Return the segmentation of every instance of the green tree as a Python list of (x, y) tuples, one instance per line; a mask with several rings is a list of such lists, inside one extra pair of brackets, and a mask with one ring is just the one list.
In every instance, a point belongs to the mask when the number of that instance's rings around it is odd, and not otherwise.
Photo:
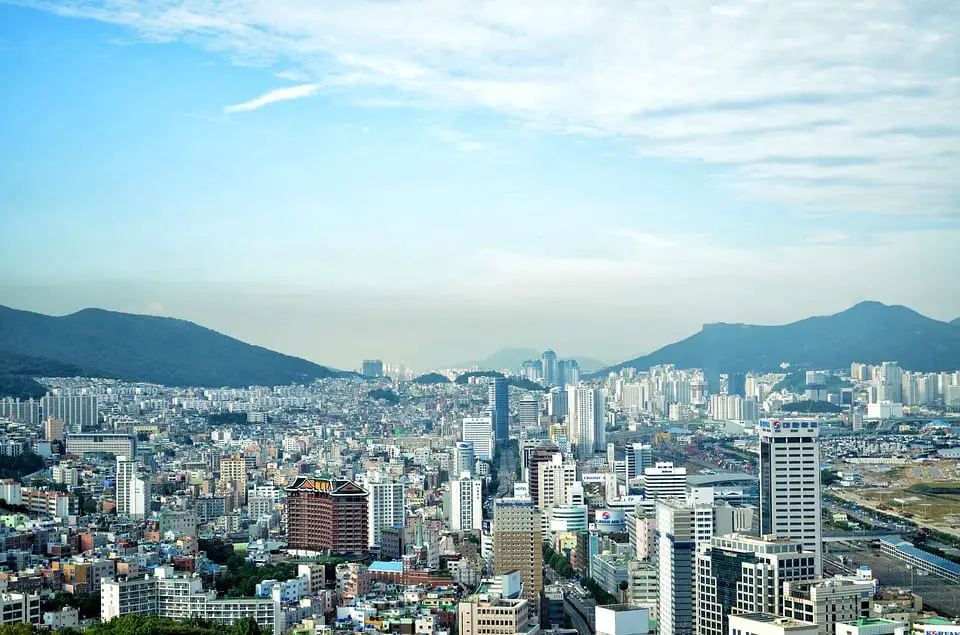
[(247, 617), (235, 623), (230, 631), (231, 635), (261, 635), (261, 630), (257, 622), (252, 617)]

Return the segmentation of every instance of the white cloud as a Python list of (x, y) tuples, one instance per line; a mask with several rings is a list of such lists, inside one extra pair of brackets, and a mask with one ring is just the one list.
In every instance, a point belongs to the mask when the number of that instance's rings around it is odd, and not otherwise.
[(472, 152), (476, 152), (485, 149), (486, 145), (483, 143), (475, 140), (461, 131), (447, 128), (435, 127), (430, 130), (430, 133), (437, 139), (452, 146), (456, 151), (465, 153)]
[(233, 113), (251, 111), (276, 102), (292, 100), (310, 96), (316, 93), (320, 89), (320, 84), (302, 84), (302, 85), (272, 90), (252, 100), (238, 104), (226, 106), (223, 110), (226, 114)]
[[(220, 51), (239, 62), (290, 66), (334, 89), (360, 88), (358, 102), (370, 101), (370, 89), (382, 89), (379, 99), (435, 107), (485, 107), (548, 130), (618, 137), (643, 154), (719, 166), (730, 187), (748, 197), (829, 210), (956, 215), (960, 209), (957, 149), (960, 145), (959, 4), (952, 0), (809, 0), (802, 2), (761, 2), (757, 0), (687, 0), (681, 3), (628, 0), (585, 2), (578, 0), (389, 0), (231, 0), (24, 0), (52, 11), (123, 24), (154, 40), (184, 39)], [(865, 160), (861, 164), (843, 163), (852, 157)]]

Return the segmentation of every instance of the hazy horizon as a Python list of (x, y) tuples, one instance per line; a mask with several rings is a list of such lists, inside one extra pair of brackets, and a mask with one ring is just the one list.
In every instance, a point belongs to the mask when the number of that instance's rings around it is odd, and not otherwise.
[(57, 315), (89, 306), (183, 318), (252, 343), (340, 368), (355, 368), (367, 356), (427, 368), (487, 356), (504, 347), (531, 346), (618, 362), (691, 335), (711, 321), (775, 324), (841, 311), (864, 299), (905, 305), (940, 321), (960, 317), (960, 107), (957, 44), (960, 40), (960, 3), (886, 0), (865, 4), (823, 0), (799, 4), (700, 0), (669, 8), (659, 3), (491, 2), (448, 0), (218, 2), (214, 0), (0, 0), (0, 65), (6, 84), (0, 99), (0, 211), (6, 243), (0, 274), (0, 304)]

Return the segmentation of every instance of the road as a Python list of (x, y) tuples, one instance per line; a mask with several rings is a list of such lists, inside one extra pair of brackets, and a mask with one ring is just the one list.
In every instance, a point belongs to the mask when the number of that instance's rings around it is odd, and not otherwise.
[(571, 618), (571, 623), (578, 633), (592, 635), (595, 631), (595, 608), (596, 604), (592, 597), (588, 597), (586, 591), (577, 584), (565, 578), (561, 577), (550, 567), (545, 567), (544, 576), (548, 584), (558, 583), (563, 586), (564, 602), (564, 613)]

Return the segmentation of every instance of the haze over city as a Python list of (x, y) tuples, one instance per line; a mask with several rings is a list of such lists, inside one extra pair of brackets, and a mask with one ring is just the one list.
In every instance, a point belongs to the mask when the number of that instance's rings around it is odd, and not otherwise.
[(334, 366), (352, 368), (362, 356), (379, 356), (425, 368), (483, 357), (505, 346), (554, 347), (611, 361), (630, 358), (691, 334), (706, 322), (780, 323), (841, 310), (866, 299), (906, 305), (942, 321), (960, 316), (954, 273), (960, 266), (957, 38), (960, 10), (954, 2), (806, 3), (692, 2), (668, 9), (654, 4), (411, 2), (242, 2), (102, 0), (0, 4), (0, 69), (6, 81), (0, 100), (0, 187), (4, 235), (34, 238), (7, 241), (0, 276), (0, 299), (17, 308), (61, 314), (89, 306), (185, 318), (251, 342)]

